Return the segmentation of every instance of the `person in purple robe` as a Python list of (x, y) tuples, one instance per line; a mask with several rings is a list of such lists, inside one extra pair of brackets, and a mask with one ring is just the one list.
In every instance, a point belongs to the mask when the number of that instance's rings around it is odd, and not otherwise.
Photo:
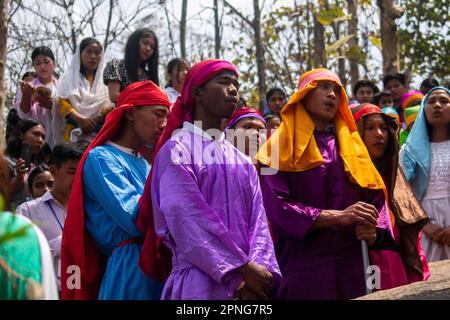
[[(366, 294), (367, 284), (377, 286), (377, 274), (364, 268), (361, 240), (365, 240), (369, 246), (376, 246), (378, 241), (390, 231), (391, 218), (385, 206), (385, 188), (382, 178), (376, 170), (360, 137), (350, 111), (346, 94), (338, 76), (329, 70), (321, 68), (307, 72), (300, 77), (298, 89), (281, 112), (282, 124), (259, 150), (257, 157), (260, 164), (275, 170), (275, 174), (260, 174), (261, 186), (265, 206), (275, 239), (275, 250), (283, 277), (276, 294), (277, 299), (351, 299)], [(371, 276), (374, 281), (366, 281), (366, 276)]]
[(237, 71), (231, 63), (221, 60), (207, 60), (193, 66), (189, 71), (183, 86), (181, 97), (177, 100), (169, 117), (166, 128), (157, 146), (152, 171), (150, 175), (152, 210), (156, 233), (172, 253), (172, 269), (162, 293), (162, 299), (195, 299), (199, 300), (232, 299), (266, 299), (281, 277), (268, 226), (256, 169), (249, 159), (224, 138), (224, 133), (220, 130), (222, 119), (230, 117), (237, 106), (239, 95), (239, 87)]

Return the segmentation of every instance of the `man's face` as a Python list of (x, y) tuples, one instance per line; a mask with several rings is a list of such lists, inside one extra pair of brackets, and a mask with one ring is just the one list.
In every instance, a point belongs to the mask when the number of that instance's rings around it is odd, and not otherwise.
[(129, 110), (127, 116), (129, 121), (133, 122), (133, 128), (136, 135), (142, 145), (156, 145), (166, 125), (169, 111), (166, 106), (141, 106)]
[(225, 71), (220, 73), (207, 82), (203, 87), (196, 89), (195, 98), (196, 106), (201, 105), (206, 112), (208, 114), (219, 119), (230, 118), (237, 107), (239, 100), (239, 83), (236, 74), (230, 71)]
[(372, 102), (374, 97), (374, 93), (372, 87), (368, 86), (363, 86), (365, 87), (360, 87), (356, 93), (356, 97), (355, 95), (356, 101), (357, 99), (359, 103), (370, 103)]
[(58, 188), (58, 189), (66, 194), (70, 194), (76, 170), (78, 166), (80, 160), (79, 159), (75, 160), (69, 160), (63, 163), (59, 167), (54, 164), (51, 168), (51, 172), (54, 178), (54, 188)]
[(392, 97), (394, 101), (396, 101), (400, 100), (403, 94), (407, 92), (407, 88), (398, 80), (397, 79), (393, 79), (387, 82), (386, 89), (392, 93)]
[(338, 110), (340, 104), (341, 96), (341, 87), (337, 84), (331, 81), (320, 81), (317, 87), (308, 93), (303, 100), (303, 103), (310, 116), (315, 122), (318, 121), (322, 123), (330, 123), (335, 116)]

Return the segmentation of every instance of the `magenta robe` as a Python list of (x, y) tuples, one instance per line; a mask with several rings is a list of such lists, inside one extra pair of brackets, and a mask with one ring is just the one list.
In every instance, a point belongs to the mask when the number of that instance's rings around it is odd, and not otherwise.
[(274, 274), (274, 285), (280, 277), (280, 273), (269, 231), (257, 174), (253, 164), (226, 140), (212, 140), (207, 136), (201, 136), (202, 130), (185, 121), (184, 129), (169, 140), (159, 152), (154, 162), (152, 186), (152, 200), (156, 231), (172, 253), (172, 270), (163, 290), (162, 299), (233, 299), (235, 291), (242, 278), (235, 269), (251, 261), (261, 264)]
[(396, 247), (391, 235), (389, 217), (385, 205), (384, 196), (381, 190), (362, 189), (359, 185), (350, 182), (337, 149), (337, 142), (332, 131), (315, 131), (314, 135), (324, 160), (323, 164), (315, 168), (301, 172), (280, 172), (274, 176), (260, 176), (265, 207), (275, 238), (275, 245), (277, 257), (283, 276), (277, 295), (277, 299), (349, 299), (364, 295), (366, 291), (363, 270), (361, 244), (356, 238), (354, 226), (338, 226), (314, 230), (310, 230), (323, 209), (342, 210), (359, 201), (363, 201), (374, 205), (380, 213), (376, 232), (383, 235), (383, 242)]

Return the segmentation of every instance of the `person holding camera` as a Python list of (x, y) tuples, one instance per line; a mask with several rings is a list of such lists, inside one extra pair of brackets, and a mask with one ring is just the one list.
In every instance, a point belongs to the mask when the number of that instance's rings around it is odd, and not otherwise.
[(44, 151), (46, 131), (42, 124), (34, 120), (21, 120), (7, 142), (7, 146), (5, 152), (5, 158), (8, 164), (10, 179), (9, 187), (10, 203), (12, 210), (27, 199), (27, 192), (26, 183), (29, 172), (37, 165), (45, 162), (45, 156)]

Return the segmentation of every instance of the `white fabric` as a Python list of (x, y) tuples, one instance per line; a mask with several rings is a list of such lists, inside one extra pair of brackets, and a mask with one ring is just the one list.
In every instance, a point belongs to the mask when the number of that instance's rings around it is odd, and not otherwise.
[(172, 104), (174, 104), (177, 99), (181, 94), (182, 93), (180, 93), (172, 87), (169, 87), (165, 88), (165, 89), (167, 96), (168, 94), (169, 102)]
[(122, 146), (109, 140), (104, 144), (110, 145), (128, 154), (139, 158), (143, 156), (138, 152), (136, 153), (133, 149)]
[(53, 263), (50, 252), (50, 248), (48, 244), (45, 236), (40, 229), (24, 216), (18, 216), (32, 225), (39, 242), (41, 258), (41, 285), (44, 291), (43, 300), (59, 300), (57, 285)]
[[(448, 139), (446, 142), (436, 143), (430, 143), (431, 151), (431, 160), (430, 173), (428, 185), (421, 203), (422, 206), (430, 218), (430, 222), (444, 228), (450, 227), (450, 142)], [(428, 261), (436, 261), (450, 259), (450, 245), (440, 245), (434, 242), (424, 234), (421, 242)]]
[(42, 286), (44, 290), (44, 295), (43, 300), (59, 300), (57, 285), (57, 280), (55, 276), (55, 272), (53, 264), (53, 260), (50, 253), (50, 249), (49, 245), (45, 236), (42, 232), (37, 226), (33, 225), (35, 231), (38, 238), (41, 251), (41, 268), (42, 273), (41, 280)]
[[(430, 218), (430, 222), (444, 228), (450, 227), (450, 197), (446, 197), (448, 198), (436, 199), (422, 200), (421, 204), (423, 208), (429, 217)], [(421, 242), (424, 251), (428, 261), (430, 262), (435, 261), (450, 259), (450, 246), (446, 245), (441, 245), (434, 242), (428, 237), (424, 234), (423, 234)]]
[(437, 143), (430, 142), (431, 154), (431, 162), (429, 180), (427, 188), (426, 188), (423, 200), (434, 199), (438, 199), (448, 197), (450, 197), (450, 140), (446, 140), (448, 141)]
[(75, 110), (83, 116), (87, 117), (91, 117), (99, 113), (103, 107), (113, 106), (109, 99), (108, 88), (103, 82), (104, 57), (104, 53), (95, 74), (93, 83), (91, 87), (89, 82), (84, 75), (80, 73), (81, 60), (80, 51), (80, 46), (78, 46), (69, 66), (60, 79), (56, 89), (55, 109), (53, 107), (53, 137), (56, 144), (62, 142), (64, 137), (64, 129), (66, 125), (66, 119), (61, 115), (58, 100), (60, 98), (69, 100)]
[(47, 202), (50, 203), (60, 223), (64, 226), (66, 214), (66, 209), (57, 201), (53, 197), (51, 191), (47, 191), (42, 197), (21, 204), (16, 210), (16, 214), (24, 216), (28, 218), (42, 230), (47, 240), (51, 250), (51, 255), (53, 259), (54, 269), (58, 273), (56, 274), (58, 286), (60, 288), (60, 280), (61, 276), (60, 272), (61, 256), (61, 246), (62, 230), (58, 222), (54, 216)]

